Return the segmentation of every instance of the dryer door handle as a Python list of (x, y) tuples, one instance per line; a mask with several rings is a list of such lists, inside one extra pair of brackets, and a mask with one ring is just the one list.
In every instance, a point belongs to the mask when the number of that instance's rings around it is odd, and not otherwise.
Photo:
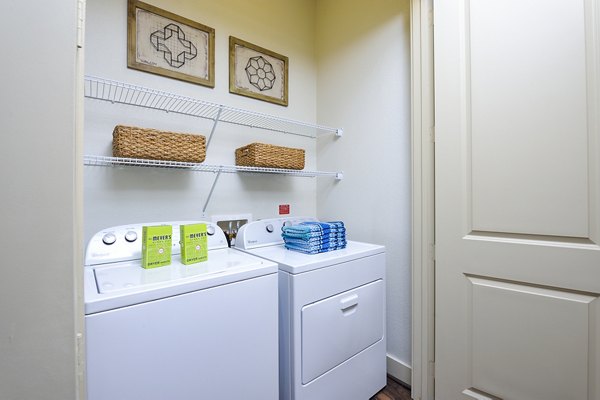
[(358, 298), (359, 298), (358, 294), (354, 294), (340, 300), (340, 310), (345, 314), (343, 315), (348, 315), (354, 311), (358, 304)]

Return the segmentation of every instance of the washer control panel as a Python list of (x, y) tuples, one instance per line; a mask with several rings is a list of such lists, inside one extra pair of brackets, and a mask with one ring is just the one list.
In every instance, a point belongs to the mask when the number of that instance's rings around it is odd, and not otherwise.
[(254, 221), (244, 225), (240, 229), (237, 234), (235, 247), (243, 249), (248, 249), (273, 245), (283, 244), (282, 231), (283, 226), (298, 224), (305, 221), (317, 221), (317, 218), (307, 217), (287, 217), (283, 218), (277, 218)]
[(203, 223), (207, 225), (207, 234), (208, 250), (210, 250), (228, 247), (224, 232), (214, 223), (202, 221), (175, 221), (173, 222), (155, 222), (118, 226), (105, 229), (95, 234), (90, 240), (86, 250), (85, 261), (85, 265), (94, 265), (125, 261), (141, 259), (142, 239), (142, 232), (143, 226), (167, 225), (172, 225), (172, 247), (171, 251), (173, 255), (180, 254), (180, 225), (188, 224)]
[(137, 232), (131, 230), (126, 232), (124, 237), (127, 242), (134, 242), (136, 241), (138, 237)]
[(111, 245), (115, 243), (116, 241), (116, 236), (115, 234), (111, 232), (112, 233), (107, 233), (103, 235), (102, 240), (102, 242), (106, 245)]

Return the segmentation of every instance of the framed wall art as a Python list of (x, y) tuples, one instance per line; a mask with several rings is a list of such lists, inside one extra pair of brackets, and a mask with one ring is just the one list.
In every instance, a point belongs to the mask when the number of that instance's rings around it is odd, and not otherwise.
[(229, 92), (285, 106), (288, 106), (288, 57), (276, 53), (234, 37), (230, 36), (229, 47)]
[(214, 87), (215, 75), (214, 55), (215, 41), (215, 29), (137, 0), (128, 0), (128, 67), (210, 87)]

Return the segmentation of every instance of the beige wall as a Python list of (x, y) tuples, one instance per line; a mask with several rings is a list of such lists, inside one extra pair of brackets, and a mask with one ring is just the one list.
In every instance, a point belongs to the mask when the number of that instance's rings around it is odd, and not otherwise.
[(322, 180), (318, 182), (317, 198), (318, 216), (325, 219), (344, 219), (351, 239), (385, 244), (387, 252), (387, 328), (388, 354), (392, 362), (404, 367), (411, 365), (411, 343), (410, 206), (410, 59), (409, 0), (374, 0), (369, 2), (354, 0), (317, 0), (318, 121), (326, 125), (343, 125), (344, 137), (337, 140), (325, 138), (318, 143), (318, 169), (341, 168), (344, 172), (344, 180), (339, 183)]
[[(126, 0), (89, 0), (87, 5), (86, 74), (138, 84), (208, 101), (312, 123), (316, 122), (315, 2), (303, 0), (275, 1), (211, 0), (147, 1), (152, 4), (214, 28), (216, 32), (216, 81), (213, 89), (126, 68)], [(86, 241), (95, 232), (109, 226), (130, 223), (201, 218), (201, 212), (214, 178), (213, 173), (191, 173), (179, 171), (154, 169), (85, 167), (85, 233)], [(242, 175), (222, 174), (207, 209), (207, 215), (252, 213), (255, 219), (278, 216), (278, 204), (289, 204), (294, 215), (316, 215), (316, 179), (267, 175)], [(289, 57), (289, 106), (285, 107), (229, 93), (228, 76), (228, 41), (230, 35), (261, 46)], [(119, 106), (86, 100), (85, 154), (111, 155), (112, 129), (117, 123), (208, 135), (212, 127), (210, 121), (125, 106)], [(206, 164), (235, 164), (234, 152), (236, 148), (256, 141), (306, 149), (306, 169), (315, 169), (316, 140), (312, 139), (223, 124), (218, 125), (207, 152)]]
[(77, 2), (52, 0), (41, 2), (3, 1), (0, 6), (0, 35), (4, 40), (2, 47), (2, 73), (0, 77), (0, 124), (3, 138), (0, 153), (3, 167), (0, 175), (1, 199), (0, 270), (2, 274), (0, 281), (0, 400), (67, 400), (76, 398), (78, 389), (76, 377), (76, 330), (82, 321), (81, 303), (76, 301), (81, 284), (77, 277), (81, 262), (76, 205), (78, 201), (77, 158), (75, 126), (76, 112), (75, 78)]

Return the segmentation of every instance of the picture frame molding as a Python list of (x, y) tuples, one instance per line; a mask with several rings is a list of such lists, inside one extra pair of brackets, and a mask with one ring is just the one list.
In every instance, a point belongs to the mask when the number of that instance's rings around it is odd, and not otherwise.
[[(128, 0), (127, 25), (127, 66), (130, 68), (168, 77), (179, 80), (194, 83), (213, 88), (215, 87), (215, 29), (200, 23), (138, 0)], [(190, 27), (208, 33), (208, 51), (207, 55), (208, 79), (160, 67), (138, 62), (136, 59), (137, 49), (137, 32), (136, 9), (141, 9)]]
[[(284, 106), (288, 106), (289, 68), (289, 61), (288, 57), (264, 48), (233, 36), (229, 36), (229, 91), (232, 93), (253, 98), (260, 100), (277, 104)], [(236, 45), (238, 45), (272, 57), (282, 61), (284, 65), (283, 88), (283, 97), (281, 98), (253, 92), (236, 86), (235, 81), (235, 61), (236, 56), (235, 49)]]

